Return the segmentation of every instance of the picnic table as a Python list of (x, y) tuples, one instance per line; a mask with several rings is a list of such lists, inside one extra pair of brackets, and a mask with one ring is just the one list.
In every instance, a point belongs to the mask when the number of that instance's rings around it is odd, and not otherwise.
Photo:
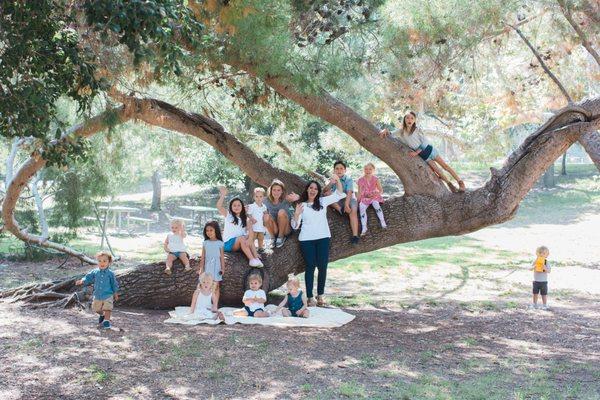
[[(181, 209), (188, 210), (192, 212), (191, 218), (194, 222), (198, 222), (200, 226), (203, 224), (203, 220), (207, 220), (214, 215), (218, 213), (218, 209), (213, 207), (199, 206), (180, 206)], [(202, 218), (202, 215), (206, 215), (208, 218)], [(197, 218), (198, 215), (201, 218)]]
[(131, 213), (136, 213), (140, 212), (140, 209), (132, 207), (120, 206), (100, 206), (99, 209), (103, 211), (108, 213), (112, 213), (112, 217), (110, 220), (113, 226), (119, 231), (121, 231), (123, 227), (123, 220), (127, 221)]

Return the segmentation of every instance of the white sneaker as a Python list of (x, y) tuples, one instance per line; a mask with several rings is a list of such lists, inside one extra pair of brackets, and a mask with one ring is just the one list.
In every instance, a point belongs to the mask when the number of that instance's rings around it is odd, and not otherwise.
[(538, 307), (538, 305), (536, 304), (529, 304), (529, 307), (527, 308), (532, 309), (537, 309)]
[(249, 260), (249, 265), (252, 267), (256, 267), (258, 268), (263, 267), (263, 264), (260, 259), (256, 258)]
[(550, 310), (550, 308), (546, 305), (542, 305), (542, 309), (545, 310)]
[(383, 229), (387, 229), (387, 225), (388, 224), (384, 223), (382, 224), (381, 225), (382, 230)]
[(367, 229), (363, 229), (365, 230), (362, 230), (360, 235), (363, 236), (367, 233)]

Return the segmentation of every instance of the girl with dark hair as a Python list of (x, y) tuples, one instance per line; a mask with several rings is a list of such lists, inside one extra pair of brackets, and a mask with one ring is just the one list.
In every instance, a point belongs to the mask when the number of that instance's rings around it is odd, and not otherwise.
[(263, 266), (253, 242), (248, 239), (248, 230), (252, 230), (252, 218), (247, 217), (246, 213), (246, 209), (242, 200), (236, 197), (230, 200), (228, 210), (223, 207), (225, 197), (228, 193), (226, 187), (219, 187), (220, 195), (216, 205), (219, 212), (224, 218), (224, 230), (223, 235), (224, 247), (224, 251), (229, 252), (241, 250), (249, 260), (250, 267), (261, 267)]
[[(409, 156), (414, 157), (419, 156), (427, 163), (440, 179), (444, 181), (452, 192), (465, 192), (465, 184), (456, 173), (441, 157), (433, 146), (429, 144), (421, 131), (417, 126), (416, 122), (417, 114), (410, 110), (402, 119), (402, 128), (391, 133), (387, 128), (382, 130), (380, 133), (381, 138), (391, 135), (399, 140), (411, 149)], [(445, 175), (440, 166), (449, 173), (457, 182), (460, 188), (456, 188)]]
[(216, 300), (215, 307), (218, 303), (220, 292), (220, 283), (223, 278), (225, 262), (224, 257), (224, 244), (222, 240), (221, 231), (218, 222), (214, 221), (208, 221), (204, 227), (203, 232), (204, 239), (202, 252), (202, 256), (200, 260), (198, 273), (201, 275), (203, 273), (209, 274), (214, 282), (215, 298)]
[(331, 235), (327, 219), (327, 207), (332, 204), (346, 197), (338, 175), (334, 175), (330, 182), (335, 184), (336, 189), (334, 193), (328, 196), (321, 197), (322, 187), (317, 181), (310, 181), (303, 192), (297, 205), (292, 223), (293, 229), (300, 229), (299, 240), (302, 253), (306, 264), (305, 273), (305, 281), (309, 307), (314, 305), (313, 292), (315, 268), (318, 268), (318, 276), (316, 306), (325, 306), (325, 301), (323, 297), (325, 288), (327, 267), (329, 258), (329, 245)]

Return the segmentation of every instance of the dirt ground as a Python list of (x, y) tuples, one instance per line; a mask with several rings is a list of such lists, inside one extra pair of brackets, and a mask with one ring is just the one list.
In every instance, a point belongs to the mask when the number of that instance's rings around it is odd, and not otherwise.
[(118, 309), (113, 317), (118, 328), (109, 332), (97, 330), (92, 312), (71, 310), (30, 310), (0, 302), (0, 399), (223, 399), (294, 399), (379, 398), (383, 399), (456, 398), (594, 399), (600, 397), (600, 315), (597, 303), (588, 298), (576, 298), (567, 306), (556, 307), (550, 311), (530, 311), (525, 309), (469, 310), (452, 301), (438, 306), (425, 305), (402, 310), (380, 308), (348, 309), (357, 318), (344, 327), (336, 329), (297, 329), (251, 326), (167, 326), (162, 323), (166, 317), (164, 312)]

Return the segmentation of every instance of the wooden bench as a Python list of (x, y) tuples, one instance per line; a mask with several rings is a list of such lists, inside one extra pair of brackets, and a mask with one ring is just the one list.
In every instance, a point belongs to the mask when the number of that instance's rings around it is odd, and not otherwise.
[(135, 217), (129, 216), (127, 219), (128, 222), (137, 222), (139, 223), (146, 224), (146, 233), (149, 233), (150, 224), (156, 223), (157, 221), (153, 219), (146, 218), (140, 217)]

